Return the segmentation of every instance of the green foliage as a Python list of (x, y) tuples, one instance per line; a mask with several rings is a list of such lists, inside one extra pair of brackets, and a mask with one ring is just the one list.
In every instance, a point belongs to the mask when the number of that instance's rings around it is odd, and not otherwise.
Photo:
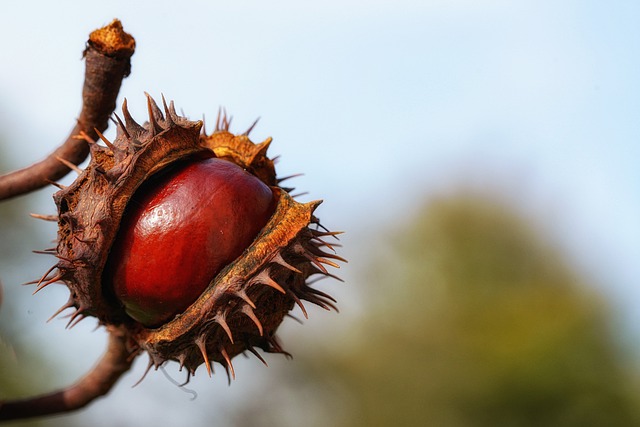
[[(612, 329), (612, 317), (605, 301), (576, 275), (558, 252), (530, 225), (506, 205), (479, 197), (464, 196), (431, 202), (407, 228), (397, 233), (371, 261), (367, 276), (362, 279), (366, 314), (341, 342), (342, 347), (320, 355), (306, 354), (303, 359), (312, 361), (292, 387), (314, 384), (314, 398), (290, 404), (295, 407), (325, 406), (322, 419), (311, 420), (309, 425), (396, 426), (615, 426), (640, 425), (637, 373), (625, 364)], [(286, 424), (280, 416), (269, 415), (279, 425)]]
[[(381, 297), (372, 304), (372, 318), (367, 320), (356, 350), (345, 354), (336, 367), (339, 377), (348, 384), (360, 401), (354, 425), (389, 425), (394, 422), (405, 425), (502, 426), (540, 426), (635, 425), (640, 419), (636, 397), (630, 392), (637, 386), (629, 381), (614, 340), (606, 304), (575, 275), (554, 249), (540, 239), (524, 221), (504, 206), (477, 198), (463, 198), (433, 202), (401, 238), (395, 252), (375, 265), (384, 267), (373, 277), (380, 277), (376, 289)], [(362, 357), (372, 360), (362, 365)]]

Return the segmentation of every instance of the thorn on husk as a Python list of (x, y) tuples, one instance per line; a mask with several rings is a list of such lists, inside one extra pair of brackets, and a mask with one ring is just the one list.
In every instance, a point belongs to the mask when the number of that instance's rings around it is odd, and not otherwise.
[(236, 296), (237, 296), (247, 303), (251, 308), (255, 309), (256, 307), (255, 303), (251, 300), (244, 289), (241, 289), (235, 292)]
[(56, 215), (46, 215), (42, 214), (30, 213), (29, 215), (33, 218), (47, 221), (56, 222), (58, 221), (58, 216)]
[(132, 388), (134, 388), (140, 384), (146, 377), (149, 372), (154, 365), (153, 359), (152, 358), (150, 354), (148, 364), (142, 376), (136, 383), (132, 385)]
[(69, 308), (74, 307), (74, 300), (72, 296), (70, 296), (67, 302), (56, 311), (46, 322), (48, 323), (50, 322), (65, 310)]
[(43, 289), (47, 286), (60, 280), (63, 276), (63, 274), (59, 274), (54, 277), (38, 285), (36, 289), (34, 291), (32, 295), (34, 295)]
[(115, 120), (119, 130), (124, 134), (127, 139), (131, 139), (131, 136), (127, 130), (126, 126), (125, 125), (117, 113), (114, 113)]
[(275, 263), (276, 263), (296, 273), (301, 273), (301, 271), (287, 262), (285, 261), (280, 252), (279, 252), (269, 261)]
[(226, 317), (224, 313), (220, 312), (218, 312), (215, 317), (214, 319), (222, 328), (226, 333), (229, 339), (232, 344), (234, 343), (234, 339), (230, 328), (226, 321), (225, 317)]
[(268, 365), (264, 358), (260, 355), (254, 347), (250, 345), (246, 345), (248, 351), (250, 352), (256, 357), (267, 367), (268, 367)]
[(242, 312), (248, 317), (252, 320), (258, 329), (260, 337), (261, 336), (263, 336), (263, 327), (252, 308), (248, 305), (244, 305), (242, 308)]
[(114, 153), (118, 150), (117, 149), (111, 141), (110, 141), (96, 128), (94, 130), (98, 136), (105, 144), (111, 151), (113, 153)]
[(78, 166), (59, 156), (55, 156), (56, 159), (63, 164), (69, 168), (69, 169), (74, 171), (79, 175), (83, 173), (83, 170), (78, 167)]
[(149, 119), (149, 130), (151, 133), (151, 135), (155, 135), (163, 130), (163, 129), (159, 124), (157, 120), (159, 119), (164, 120), (162, 113), (157, 105), (155, 101), (149, 94), (145, 92), (147, 99), (147, 107)]
[(306, 309), (304, 305), (300, 299), (293, 291), (289, 290), (288, 295), (293, 298), (295, 302), (299, 307), (304, 315), (305, 319), (308, 319), (308, 315)]
[(127, 134), (132, 133), (136, 135), (136, 136), (144, 132), (144, 128), (138, 123), (134, 120), (129, 111), (127, 105), (127, 99), (125, 98), (122, 106), (122, 110), (126, 125)]
[[(229, 385), (232, 377), (233, 380), (235, 380), (235, 372), (231, 359), (228, 354), (225, 348), (221, 346), (219, 350), (224, 359), (225, 359), (226, 363), (225, 369), (228, 368), (231, 372), (231, 376), (229, 379)], [(229, 372), (230, 371), (227, 371), (227, 376)]]
[(207, 372), (210, 378), (212, 375), (212, 366), (210, 362), (207, 354), (206, 343), (206, 336), (202, 335), (197, 339), (196, 338), (195, 343), (199, 349), (202, 355), (205, 366), (206, 366)]
[(46, 178), (46, 182), (51, 185), (52, 185), (61, 190), (64, 190), (68, 187), (66, 186), (61, 184), (55, 181), (54, 181), (47, 179)]
[(255, 120), (243, 134), (243, 135), (248, 136), (250, 136), (249, 135), (258, 123), (260, 119), (260, 117), (259, 117), (255, 119)]

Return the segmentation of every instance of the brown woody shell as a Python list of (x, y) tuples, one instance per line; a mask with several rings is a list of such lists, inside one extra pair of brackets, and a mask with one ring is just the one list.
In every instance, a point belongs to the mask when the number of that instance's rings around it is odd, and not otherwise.
[[(101, 324), (118, 326), (129, 335), (132, 351), (146, 351), (150, 357), (149, 368), (159, 366), (169, 360), (177, 361), (190, 375), (204, 362), (210, 375), (213, 361), (219, 362), (234, 376), (231, 358), (248, 350), (264, 361), (255, 348), (268, 352), (284, 353), (275, 336), (276, 329), (291, 309), (298, 304), (306, 318), (305, 299), (326, 309), (335, 308), (332, 297), (311, 287), (308, 280), (311, 275), (332, 276), (324, 265), (339, 267), (333, 260), (344, 261), (324, 238), (339, 234), (323, 230), (312, 213), (321, 202), (299, 203), (290, 196), (286, 188), (279, 188), (273, 163), (266, 155), (271, 139), (259, 144), (252, 143), (246, 131), (244, 135), (231, 135), (226, 114), (219, 117), (214, 134), (201, 134), (202, 121), (190, 121), (176, 113), (172, 103), (162, 111), (148, 95), (149, 121), (142, 126), (130, 116), (125, 100), (122, 110), (124, 121), (117, 117), (118, 133), (113, 143), (101, 135), (104, 146), (90, 140), (91, 162), (71, 185), (55, 193), (54, 200), (58, 208), (58, 244), (54, 253), (60, 260), (38, 282), (37, 290), (57, 281), (65, 282), (70, 291), (69, 300), (53, 317), (66, 309), (73, 309), (68, 326), (72, 326), (86, 316), (95, 316)], [(154, 174), (175, 162), (200, 155), (210, 156), (212, 152), (243, 167), (271, 186), (278, 201), (275, 213), (253, 242), (242, 255), (213, 278), (204, 293), (183, 313), (158, 328), (149, 329), (130, 318), (121, 305), (103, 286), (103, 270), (128, 202), (138, 187)]]

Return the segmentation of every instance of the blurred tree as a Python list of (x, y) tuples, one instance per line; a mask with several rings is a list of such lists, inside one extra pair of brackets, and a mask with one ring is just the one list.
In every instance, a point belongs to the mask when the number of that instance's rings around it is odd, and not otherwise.
[[(307, 417), (305, 425), (386, 426), (584, 426), (640, 426), (640, 397), (636, 372), (626, 364), (612, 328), (613, 318), (604, 300), (572, 270), (559, 252), (507, 204), (469, 195), (432, 201), (407, 228), (381, 247), (362, 283), (367, 314), (339, 340), (338, 333), (315, 340), (340, 343), (339, 347), (320, 354), (304, 354), (295, 365), (308, 361), (297, 374), (286, 373), (287, 386), (273, 387), (236, 417), (238, 425), (294, 425)], [(292, 411), (299, 414), (292, 423)]]

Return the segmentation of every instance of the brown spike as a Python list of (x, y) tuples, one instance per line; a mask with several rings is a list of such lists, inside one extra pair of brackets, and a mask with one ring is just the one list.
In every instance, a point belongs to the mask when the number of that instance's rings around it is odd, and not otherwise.
[(162, 118), (161, 113), (157, 105), (153, 99), (149, 94), (145, 92), (145, 94), (147, 97), (147, 105), (149, 120), (149, 130), (153, 136), (162, 131), (162, 127), (159, 124), (157, 120), (156, 114), (159, 113), (158, 117)]
[(253, 346), (249, 345), (246, 345), (248, 351), (249, 351), (255, 356), (267, 367), (268, 367), (268, 365), (264, 358), (257, 352)]
[(83, 170), (81, 169), (76, 165), (56, 155), (55, 158), (70, 169), (74, 171), (79, 175), (83, 173)]
[(325, 272), (319, 269), (313, 265), (311, 265), (311, 270), (312, 271), (308, 272), (308, 276), (310, 276), (316, 274), (322, 274), (324, 278), (325, 276), (328, 277), (332, 278), (341, 282), (344, 282), (344, 280), (338, 276), (335, 275), (327, 272)]
[(329, 265), (335, 268), (341, 268), (338, 264), (325, 258), (319, 257), (307, 252), (304, 252), (303, 255), (325, 274), (329, 274), (323, 264)]
[(38, 285), (34, 292), (31, 294), (34, 295), (43, 289), (47, 286), (60, 280), (63, 276), (63, 274), (59, 274), (54, 277)]
[[(328, 311), (332, 308), (337, 312), (339, 312), (338, 308), (334, 304), (315, 295), (312, 292), (308, 292), (300, 296), (304, 299)], [(309, 291), (312, 289), (307, 289)]]
[(248, 136), (250, 136), (249, 135), (258, 123), (260, 119), (260, 117), (258, 117), (250, 126), (244, 133), (243, 135)]
[(52, 185), (61, 190), (64, 190), (68, 187), (57, 182), (47, 179), (44, 180), (51, 185)]
[(127, 130), (126, 127), (117, 113), (114, 113), (115, 120), (119, 130), (124, 134), (127, 139), (131, 139), (131, 136)]
[[(181, 353), (178, 357), (179, 367), (179, 371), (183, 371), (182, 370), (185, 365), (186, 359), (186, 353)], [(188, 373), (188, 370), (187, 371)]]
[(327, 299), (335, 303), (337, 303), (336, 299), (330, 295), (317, 289), (306, 286), (305, 289), (306, 291), (317, 295)]
[(306, 320), (307, 318), (308, 320), (308, 314), (305, 307), (301, 301), (295, 293), (290, 290), (289, 289), (288, 295), (292, 297), (296, 303), (300, 308)]
[(290, 179), (302, 176), (304, 176), (304, 174), (302, 173), (299, 173), (290, 175), (280, 178), (276, 179), (276, 183), (279, 184), (282, 182), (283, 182)]
[(70, 296), (67, 302), (56, 311), (46, 322), (48, 323), (51, 321), (65, 310), (74, 306), (74, 301), (72, 296)]
[(286, 294), (286, 292), (282, 286), (270, 277), (268, 269), (265, 269), (251, 279), (250, 284), (259, 283), (271, 287), (284, 294)]
[(219, 350), (226, 362), (228, 368), (230, 369), (232, 378), (235, 380), (235, 371), (232, 363), (230, 358), (227, 353), (226, 349), (224, 347), (220, 347)]
[(219, 125), (220, 130), (224, 131), (228, 131), (228, 127), (227, 114), (226, 109), (223, 107), (219, 112), (219, 117), (220, 127)]
[(151, 369), (154, 365), (151, 355), (149, 355), (149, 361), (146, 369), (142, 376), (136, 383), (132, 385), (132, 389), (133, 388), (137, 386), (144, 380)]
[(58, 220), (58, 216), (56, 215), (47, 215), (32, 213), (29, 214), (32, 218), (39, 219), (47, 221), (57, 222)]
[(293, 357), (290, 353), (286, 351), (282, 348), (275, 335), (268, 338), (268, 341), (271, 346), (272, 347), (268, 350), (265, 351), (273, 353), (279, 353), (285, 355), (288, 359), (292, 359)]
[(83, 140), (90, 144), (94, 144), (97, 142), (92, 138), (87, 134), (87, 133), (82, 130), (80, 130), (78, 135), (75, 135), (72, 139)]
[(219, 108), (216, 120), (216, 125), (214, 131), (214, 133), (220, 131), (221, 129), (222, 108), (220, 105)]
[(260, 143), (255, 146), (256, 150), (256, 155), (262, 155), (266, 156), (266, 153), (273, 139), (272, 137), (267, 137), (264, 141)]
[(249, 298), (245, 290), (243, 289), (241, 289), (236, 292), (236, 295), (248, 304), (251, 308), (255, 309), (256, 307), (255, 303)]
[[(308, 279), (305, 283), (307, 286), (308, 287), (312, 285), (321, 280), (323, 280), (330, 276), (327, 275), (323, 275), (312, 279)], [(318, 271), (319, 273), (319, 270)]]
[(312, 234), (319, 237), (331, 236), (339, 240), (337, 236), (345, 233), (342, 231), (329, 231), (325, 229), (326, 231), (315, 230), (311, 230)]
[(95, 139), (89, 135), (83, 130), (80, 130), (78, 135), (74, 137), (74, 139), (83, 140), (89, 144), (95, 144), (97, 143)]
[[(321, 257), (316, 257), (317, 261), (324, 264), (331, 266), (335, 268), (340, 268), (340, 265), (328, 259)], [(327, 258), (332, 258), (337, 259), (344, 262), (348, 261), (338, 256), (328, 256), (327, 254)]]
[(278, 252), (270, 261), (278, 264), (292, 271), (297, 273), (301, 273), (301, 271), (295, 267), (286, 262), (282, 256), (280, 252)]
[(37, 284), (43, 279), (37, 279), (35, 280), (34, 280), (22, 283), (21, 286), (24, 286)]
[(305, 257), (315, 265), (323, 274), (327, 275), (329, 274), (327, 270), (322, 263), (320, 263), (316, 257), (304, 251), (303, 256)]
[[(306, 248), (310, 253), (319, 257), (324, 257), (334, 259), (345, 263), (349, 263), (348, 262), (345, 258), (341, 257), (336, 254), (329, 253), (324, 251), (317, 246), (318, 245), (313, 245), (313, 244)], [(332, 266), (334, 265), (332, 264), (328, 264)]]
[(209, 376), (210, 378), (212, 375), (212, 367), (207, 354), (206, 344), (205, 343), (206, 338), (203, 334), (197, 340), (196, 338), (195, 343), (200, 350)]
[(117, 149), (113, 144), (113, 143), (106, 138), (97, 128), (94, 128), (94, 130), (98, 136), (105, 144), (111, 151), (113, 153), (115, 153)]
[(241, 311), (248, 317), (252, 320), (258, 329), (260, 337), (261, 336), (263, 336), (263, 327), (261, 323), (255, 314), (252, 308), (248, 305), (244, 305)]
[(305, 295), (304, 298), (308, 301), (326, 310), (327, 311), (331, 311), (329, 306), (318, 298), (314, 296)]
[(304, 322), (295, 316), (289, 313), (287, 313), (286, 316), (291, 318), (298, 323), (302, 325), (303, 323)]
[(132, 132), (130, 133), (139, 134), (144, 132), (144, 128), (138, 123), (134, 120), (129, 111), (127, 105), (127, 99), (125, 98), (123, 102), (122, 109), (123, 115), (125, 120), (127, 133)]
[(157, 121), (158, 120), (164, 121), (165, 119), (164, 115), (162, 111), (159, 107), (155, 100), (151, 95), (146, 92), (145, 93), (146, 98), (147, 97), (148, 101), (148, 103), (150, 99), (153, 114)]
[(75, 326), (82, 320), (85, 318), (84, 313), (83, 315), (84, 309), (82, 308), (77, 308), (75, 312), (71, 315), (69, 321), (66, 326), (65, 329), (71, 329)]
[(267, 276), (267, 277), (263, 283), (264, 284), (271, 287), (284, 294), (286, 292), (283, 287), (271, 278)]
[(226, 321), (224, 313), (218, 312), (214, 319), (223, 329), (226, 333), (229, 338), (231, 343), (234, 344), (234, 339), (231, 331)]
[(32, 250), (32, 253), (36, 254), (40, 254), (57, 256), (57, 251), (56, 253), (55, 248), (53, 251), (47, 250)]
[(161, 95), (163, 106), (165, 113), (165, 120), (169, 126), (173, 125), (174, 123), (173, 119), (171, 116), (170, 110), (167, 104), (163, 93)]
[(227, 115), (227, 111), (223, 107), (222, 111), (221, 122), (221, 130), (225, 131), (229, 131), (231, 122), (232, 120), (232, 115), (231, 117)]
[(57, 268), (57, 265), (53, 265), (53, 266), (49, 268), (43, 276), (38, 280), (24, 283), (23, 285), (27, 285), (36, 284), (38, 287), (43, 281), (51, 279), (52, 278), (47, 276), (53, 271), (53, 270)]
[(175, 109), (174, 101), (170, 101), (169, 106), (169, 110), (172, 117), (174, 121), (178, 121), (177, 120), (179, 117)]
[(318, 237), (313, 237), (311, 243), (317, 247), (319, 248), (323, 246), (327, 247), (335, 253), (337, 252), (335, 248), (337, 247), (341, 247), (341, 245), (339, 244), (331, 244), (322, 239)]

